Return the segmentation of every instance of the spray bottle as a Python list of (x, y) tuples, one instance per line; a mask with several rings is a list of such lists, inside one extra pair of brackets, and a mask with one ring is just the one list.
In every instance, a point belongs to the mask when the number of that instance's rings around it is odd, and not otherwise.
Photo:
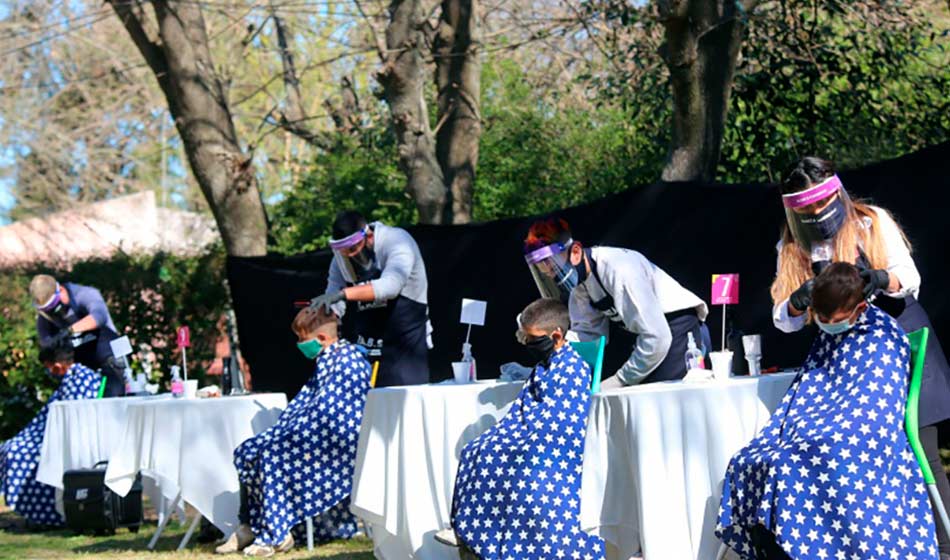
[(705, 369), (703, 352), (698, 348), (692, 332), (688, 332), (688, 346), (685, 357), (687, 372), (691, 369)]

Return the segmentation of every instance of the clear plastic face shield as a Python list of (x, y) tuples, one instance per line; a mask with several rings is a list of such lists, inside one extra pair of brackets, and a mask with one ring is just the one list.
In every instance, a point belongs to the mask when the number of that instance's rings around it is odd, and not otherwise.
[(34, 305), (34, 307), (40, 315), (55, 323), (60, 323), (64, 322), (69, 311), (69, 307), (62, 299), (62, 288), (58, 283), (52, 296), (42, 305)]
[(816, 185), (800, 192), (783, 195), (783, 204), (785, 208), (787, 221), (795, 240), (807, 251), (812, 252), (812, 262), (830, 260), (833, 255), (833, 241), (838, 232), (853, 212), (853, 205), (837, 174), (832, 176)]
[(346, 282), (354, 284), (365, 281), (375, 265), (375, 254), (369, 246), (367, 237), (370, 233), (369, 225), (364, 228), (344, 238), (337, 240), (331, 239), (329, 244), (334, 253), (334, 257)]
[(570, 250), (573, 245), (573, 240), (568, 239), (565, 243), (553, 243), (530, 252), (525, 255), (525, 259), (542, 297), (567, 301), (572, 291), (578, 284), (577, 272), (570, 262)]

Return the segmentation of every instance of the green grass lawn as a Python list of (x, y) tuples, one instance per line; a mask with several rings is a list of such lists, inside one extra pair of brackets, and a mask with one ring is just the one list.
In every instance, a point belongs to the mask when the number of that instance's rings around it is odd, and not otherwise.
[[(62, 559), (76, 557), (91, 557), (109, 559), (213, 559), (219, 560), (244, 558), (240, 555), (219, 556), (213, 553), (214, 544), (198, 544), (194, 541), (184, 550), (179, 553), (176, 549), (186, 529), (175, 521), (169, 524), (153, 553), (145, 549), (156, 528), (154, 521), (146, 523), (136, 535), (125, 529), (119, 529), (114, 536), (95, 537), (90, 535), (78, 536), (67, 530), (32, 533), (26, 531), (19, 516), (4, 508), (0, 516), (0, 560)], [(369, 560), (373, 558), (371, 541), (365, 538), (359, 538), (348, 541), (339, 541), (316, 547), (309, 553), (305, 546), (299, 546), (290, 553), (274, 556), (275, 559), (297, 560), (315, 558), (338, 560)]]

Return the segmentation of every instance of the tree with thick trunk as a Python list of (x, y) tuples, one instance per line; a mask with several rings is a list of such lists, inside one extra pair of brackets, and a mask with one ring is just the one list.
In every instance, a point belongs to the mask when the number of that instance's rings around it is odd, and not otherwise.
[(668, 159), (662, 174), (663, 181), (712, 181), (715, 176), (739, 51), (746, 29), (745, 17), (757, 4), (758, 0), (663, 0), (658, 3), (659, 14), (665, 28), (665, 42), (661, 51), (669, 70), (673, 96), (672, 140)]
[(471, 221), (473, 192), (481, 132), (481, 118), (479, 114), (481, 65), (479, 54), (480, 27), (478, 16), (478, 0), (443, 0), (440, 21), (436, 31), (434, 46), (436, 73), (438, 121), (436, 132), (436, 153), (443, 175), (448, 199), (443, 210), (443, 223), (466, 223)]
[[(191, 1), (163, 0), (108, 0), (157, 79), (181, 137), (193, 173), (213, 213), (228, 254), (238, 256), (256, 256), (266, 254), (266, 217), (251, 159), (241, 149), (223, 85), (215, 73), (200, 3)], [(155, 22), (149, 20), (144, 4), (151, 5)]]
[[(439, 21), (434, 28), (427, 20), (427, 8), (436, 7), (421, 0), (391, 0), (384, 39), (364, 10), (359, 0), (354, 1), (362, 16), (367, 19), (382, 65), (376, 77), (382, 88), (382, 97), (389, 107), (398, 147), (399, 166), (407, 178), (407, 190), (417, 204), (420, 222), (430, 224), (466, 223), (471, 221), (473, 191), (481, 126), (479, 109), (481, 64), (479, 59), (480, 35), (477, 0), (441, 0)], [(427, 79), (427, 58), (433, 56), (437, 91), (435, 131), (430, 124), (428, 107), (425, 96)]]
[(379, 50), (384, 64), (377, 74), (377, 80), (382, 86), (383, 97), (389, 106), (397, 142), (399, 167), (407, 177), (407, 189), (417, 205), (420, 222), (430, 224), (442, 224), (447, 197), (443, 173), (436, 156), (434, 135), (430, 125), (425, 93), (425, 79), (426, 17), (421, 0), (392, 0), (389, 9), (390, 20), (385, 33), (385, 47)]

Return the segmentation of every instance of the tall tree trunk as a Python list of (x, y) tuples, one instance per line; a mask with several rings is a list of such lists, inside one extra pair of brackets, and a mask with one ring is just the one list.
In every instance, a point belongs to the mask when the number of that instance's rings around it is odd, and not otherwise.
[(328, 151), (334, 148), (335, 142), (332, 137), (314, 128), (303, 106), (302, 96), (299, 87), (299, 82), (291, 51), (289, 47), (287, 26), (271, 4), (271, 17), (274, 23), (279, 47), (282, 66), (282, 76), (286, 92), (283, 109), (280, 110), (279, 123), (282, 128), (302, 139), (312, 146)]
[(448, 199), (443, 211), (443, 223), (467, 223), (471, 221), (473, 192), (481, 132), (480, 103), (480, 63), (479, 54), (480, 28), (478, 16), (478, 0), (443, 0), (440, 20), (434, 43), (436, 70), (438, 121), (436, 136), (436, 152), (447, 189)]
[(664, 58), (669, 69), (673, 96), (672, 140), (668, 160), (661, 176), (664, 181), (710, 181), (714, 179), (721, 150), (722, 139), (738, 56), (746, 28), (744, 14), (753, 9), (758, 0), (666, 0), (658, 3), (660, 16), (665, 26)]
[(407, 189), (417, 204), (420, 222), (428, 224), (443, 223), (447, 198), (443, 174), (436, 157), (434, 136), (430, 125), (427, 107), (424, 96), (425, 70), (423, 51), (425, 44), (424, 26), (425, 20), (421, 0), (392, 0), (389, 8), (390, 20), (386, 30), (386, 49), (383, 53), (383, 66), (376, 76), (383, 89), (383, 97), (389, 106), (397, 139), (399, 166), (407, 178)]
[(147, 31), (145, 10), (142, 4), (134, 0), (108, 0), (158, 80), (182, 140), (193, 173), (213, 213), (228, 253), (237, 256), (256, 256), (266, 254), (266, 218), (251, 160), (241, 150), (222, 84), (215, 74), (202, 13), (198, 3), (172, 0), (151, 0), (158, 36), (151, 37)]

